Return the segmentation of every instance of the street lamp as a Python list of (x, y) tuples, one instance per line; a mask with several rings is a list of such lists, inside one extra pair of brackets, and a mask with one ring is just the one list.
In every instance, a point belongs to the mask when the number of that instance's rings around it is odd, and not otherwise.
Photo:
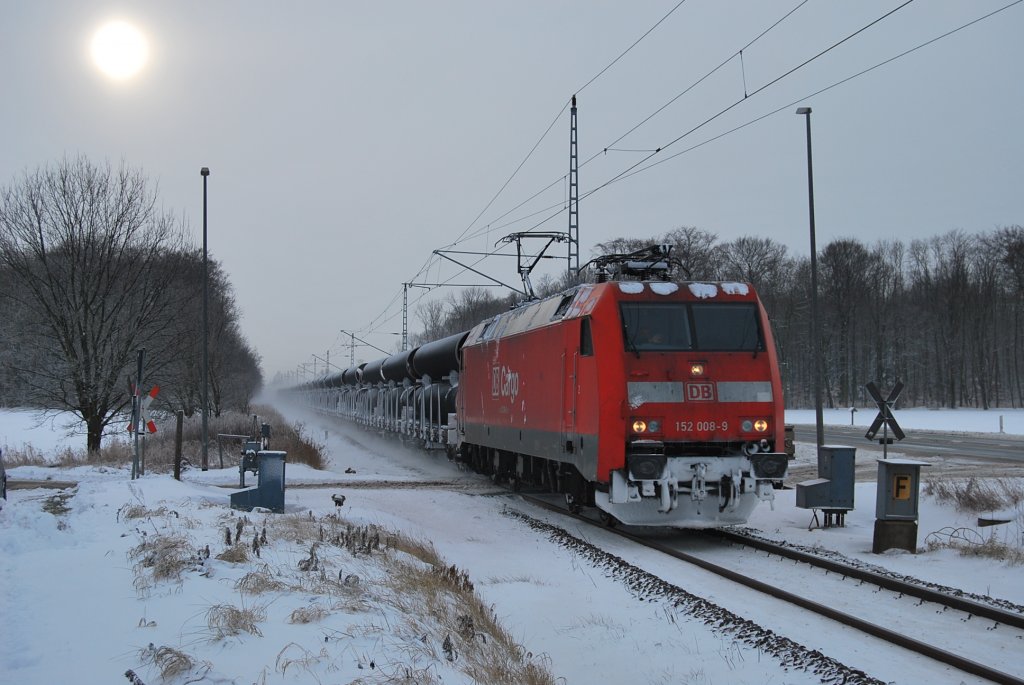
[(811, 107), (801, 107), (796, 110), (796, 114), (805, 116), (806, 126), (809, 212), (810, 241), (811, 289), (811, 325), (810, 338), (813, 349), (813, 379), (815, 402), (816, 439), (819, 450), (824, 444), (824, 435), (821, 379), (823, 370), (823, 362), (819, 331), (818, 310), (817, 258), (813, 186), (812, 148), (811, 141)]
[(203, 179), (203, 285), (202, 289), (203, 335), (202, 378), (202, 438), (201, 467), (202, 471), (208, 471), (208, 314), (208, 255), (207, 232), (207, 178), (210, 172), (208, 167), (202, 167), (200, 172)]

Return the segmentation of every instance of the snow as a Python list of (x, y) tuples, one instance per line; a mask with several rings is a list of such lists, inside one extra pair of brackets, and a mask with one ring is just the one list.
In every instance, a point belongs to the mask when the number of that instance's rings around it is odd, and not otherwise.
[[(127, 468), (9, 468), (11, 479), (75, 480), (79, 485), (60, 512), (54, 489), (11, 490), (0, 515), (0, 683), (121, 682), (130, 668), (146, 683), (301, 683), (398, 682), (405, 668), (432, 676), (437, 683), (474, 683), (460, 668), (465, 660), (447, 661), (443, 651), (444, 631), (427, 630), (410, 642), (411, 617), (388, 587), (385, 571), (374, 564), (374, 555), (357, 556), (326, 544), (319, 552), (329, 577), (359, 576), (358, 601), (341, 602), (308, 589), (243, 595), (235, 585), (247, 573), (265, 566), (282, 582), (313, 577), (298, 570), (298, 562), (309, 555), (311, 541), (292, 542), (274, 528), (281, 515), (250, 512), (245, 541), (266, 523), (270, 536), (260, 558), (239, 564), (215, 558), (225, 548), (224, 535), (243, 515), (227, 508), (231, 487), (238, 484), (238, 468), (186, 472), (183, 483), (155, 473), (131, 482)], [(971, 676), (927, 662), (923, 665), (891, 647), (864, 648), (845, 631), (824, 632), (795, 609), (791, 615), (769, 615), (758, 600), (621, 539), (539, 510), (474, 474), (457, 470), (442, 454), (427, 454), (337, 423), (284, 408), (327, 448), (331, 466), (322, 472), (295, 463), (287, 466), (286, 516), (322, 518), (337, 512), (356, 525), (372, 524), (432, 543), (445, 562), (467, 572), (480, 598), (532, 660), (546, 666), (561, 683), (819, 683), (815, 674), (789, 668), (682, 613), (668, 601), (642, 601), (606, 572), (509, 515), (513, 510), (558, 525), (643, 569), (703, 595), (886, 681), (945, 683), (976, 682)], [(867, 564), (968, 591), (1024, 604), (1020, 568), (943, 549), (915, 555), (903, 552), (871, 553), (875, 484), (858, 482), (855, 505), (843, 528), (809, 529), (813, 512), (795, 507), (795, 490), (777, 491), (774, 509), (761, 504), (749, 524), (763, 536), (837, 552)], [(130, 553), (163, 533), (182, 536), (195, 551), (210, 545), (211, 557), (187, 566), (179, 579), (157, 581)], [(993, 417), (1005, 415), (1007, 431), (1024, 432), (1024, 411), (996, 410), (1000, 413), (897, 411), (897, 417), (908, 430), (924, 424), (993, 433)], [(59, 425), (36, 426), (29, 412), (0, 411), (0, 444), (49, 452), (67, 445)], [(264, 609), (258, 632), (217, 638), (206, 615), (217, 604)], [(975, 527), (976, 518), (922, 495), (918, 544), (931, 533)], [(163, 681), (156, 667), (145, 664), (150, 645), (173, 647), (191, 656), (196, 665), (186, 673)], [(327, 607), (328, 615), (308, 624), (288, 622), (293, 610), (316, 605)], [(1019, 539), (1024, 519), (1018, 510), (1013, 524), (986, 529), (986, 535)], [(814, 448), (800, 443), (795, 464), (814, 464)], [(787, 412), (787, 422), (812, 423), (814, 411)], [(826, 420), (849, 425), (849, 411), (832, 411)], [(151, 515), (128, 519), (131, 505), (144, 506)], [(344, 492), (345, 506), (336, 510), (329, 495)], [(863, 409), (855, 417), (869, 422), (874, 413)]]
[(644, 290), (644, 284), (640, 282), (628, 281), (622, 281), (618, 283), (620, 291), (626, 294), (641, 294)]
[(26, 445), (30, 445), (36, 451), (45, 454), (52, 454), (67, 448), (74, 448), (84, 443), (80, 429), (81, 421), (69, 413), (62, 413), (46, 416), (34, 410), (16, 409), (4, 409), (0, 414), (0, 450), (6, 452), (13, 449), (24, 450)]
[(649, 284), (652, 292), (659, 295), (670, 295), (678, 291), (678, 284), (670, 282), (652, 282)]
[[(893, 414), (900, 426), (907, 429), (978, 433), (1000, 433), (1000, 420), (1005, 434), (1024, 435), (1024, 409), (995, 408), (987, 410), (967, 408), (952, 409), (896, 408)], [(853, 425), (867, 429), (878, 413), (877, 407), (858, 407), (856, 412), (852, 412), (853, 420), (851, 425), (851, 412), (849, 408), (823, 410), (824, 425), (848, 426)], [(815, 424), (815, 410), (786, 410), (786, 422), (794, 424)]]
[(718, 287), (712, 284), (700, 283), (689, 283), (688, 288), (695, 297), (702, 299), (713, 298), (717, 296), (718, 292)]
[(749, 288), (746, 283), (734, 282), (726, 282), (721, 284), (723, 292), (730, 295), (739, 295), (744, 296), (749, 293)]

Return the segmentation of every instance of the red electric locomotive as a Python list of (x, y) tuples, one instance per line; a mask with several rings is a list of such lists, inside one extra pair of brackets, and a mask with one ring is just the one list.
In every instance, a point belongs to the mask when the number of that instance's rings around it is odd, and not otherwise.
[(600, 257), (597, 283), (579, 285), (564, 294), (526, 303), (464, 332), (346, 370), (296, 389), (311, 406), (376, 430), (401, 434), (429, 448), (445, 448), (449, 455), (500, 481), (536, 484), (564, 494), (571, 507), (595, 506), (608, 523), (705, 527), (744, 523), (759, 500), (773, 500), (773, 486), (780, 485), (788, 467), (780, 375), (768, 318), (752, 288), (744, 283), (667, 282), (668, 248), (655, 248), (631, 254)]
[(582, 285), (565, 294), (523, 305), (472, 328), (462, 346), (457, 403), (457, 434), (448, 439), (464, 459), (499, 479), (540, 483), (565, 494), (572, 507), (596, 506), (607, 521), (643, 525), (713, 527), (746, 522), (758, 500), (771, 500), (788, 467), (780, 374), (768, 318), (751, 286), (741, 283), (674, 283), (658, 280), (621, 280)]

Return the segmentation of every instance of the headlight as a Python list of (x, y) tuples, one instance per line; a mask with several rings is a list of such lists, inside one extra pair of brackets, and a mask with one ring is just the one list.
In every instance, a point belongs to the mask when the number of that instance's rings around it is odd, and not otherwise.
[(703, 364), (699, 363), (693, 363), (691, 366), (691, 376), (703, 376), (705, 368)]
[(768, 422), (763, 419), (759, 419), (754, 422), (754, 429), (758, 432), (766, 432), (768, 428)]
[(642, 419), (635, 419), (632, 424), (632, 431), (637, 434), (652, 433), (657, 433), (661, 431), (661, 421), (657, 419), (650, 419), (646, 420)]
[(753, 430), (753, 422), (748, 419), (742, 421), (741, 428), (742, 432), (749, 432)]

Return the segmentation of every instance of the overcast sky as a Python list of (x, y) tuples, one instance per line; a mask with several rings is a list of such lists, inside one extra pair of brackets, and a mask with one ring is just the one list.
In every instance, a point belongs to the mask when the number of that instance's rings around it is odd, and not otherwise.
[[(795, 107), (811, 105), (818, 247), (838, 237), (924, 239), (956, 229), (974, 233), (1024, 222), (1022, 115), (1024, 111), (1024, 4), (1017, 5), (823, 93), (815, 93), (1011, 3), (1007, 0), (916, 0), (774, 84), (789, 71), (904, 3), (896, 0), (752, 0), (371, 2), (6, 2), (0, 3), (0, 54), (5, 65), (0, 102), (0, 183), (73, 154), (139, 167), (157, 183), (164, 207), (185, 217), (198, 245), (202, 239), (202, 166), (210, 167), (208, 232), (211, 254), (225, 265), (243, 312), (244, 333), (262, 356), (268, 378), (330, 352), (332, 362), (348, 366), (347, 330), (385, 349), (394, 349), (402, 326), (402, 282), (481, 282), (449, 263), (430, 257), (436, 248), (482, 251), (513, 230), (565, 231), (570, 97), (578, 92), (579, 116), (581, 258), (591, 257), (593, 244), (620, 236), (649, 237), (686, 225), (713, 231), (723, 242), (745, 235), (771, 236), (799, 255), (809, 254), (805, 127)], [(150, 59), (136, 76), (116, 83), (97, 69), (88, 51), (93, 32), (112, 17), (131, 21), (149, 39)], [(491, 258), (476, 267), (507, 283), (519, 285), (514, 259)], [(591, 192), (647, 157), (656, 166)], [(448, 297), (457, 290), (413, 288), (409, 300)], [(720, 69), (640, 126), (632, 129), (725, 62)], [(566, 267), (552, 259), (534, 277)], [(413, 303), (409, 312), (410, 330), (421, 328)], [(694, 149), (700, 143), (747, 123), (742, 129)], [(361, 346), (356, 360), (381, 356)], [(737, 54), (796, 7), (788, 18)]]

